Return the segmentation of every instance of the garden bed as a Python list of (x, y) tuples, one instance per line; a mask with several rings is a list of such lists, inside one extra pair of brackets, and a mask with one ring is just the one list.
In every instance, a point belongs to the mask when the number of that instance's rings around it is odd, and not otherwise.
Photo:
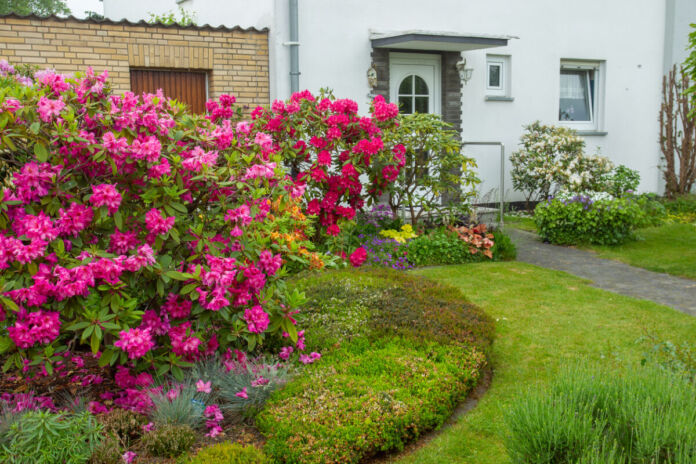
[(343, 271), (331, 272), (298, 280), (295, 285), (306, 292), (309, 298), (306, 323), (316, 328), (307, 338), (307, 349), (322, 351), (322, 360), (309, 368), (271, 398), (258, 418), (258, 426), (268, 439), (265, 449), (271, 458), (284, 463), (357, 463), (377, 454), (402, 449), (407, 443), (440, 426), (474, 387), (480, 379), (492, 341), (493, 321), (479, 309), (470, 303), (454, 288), (417, 277), (386, 270), (373, 270), (368, 272)]

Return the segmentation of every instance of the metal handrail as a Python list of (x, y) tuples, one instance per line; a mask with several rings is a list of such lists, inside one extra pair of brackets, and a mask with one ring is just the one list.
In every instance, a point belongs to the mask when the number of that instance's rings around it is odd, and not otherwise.
[(500, 227), (503, 228), (504, 224), (504, 181), (505, 149), (503, 142), (485, 141), (467, 141), (462, 143), (462, 148), (467, 145), (490, 146), (500, 146), (500, 196), (499, 194), (500, 210), (499, 217)]

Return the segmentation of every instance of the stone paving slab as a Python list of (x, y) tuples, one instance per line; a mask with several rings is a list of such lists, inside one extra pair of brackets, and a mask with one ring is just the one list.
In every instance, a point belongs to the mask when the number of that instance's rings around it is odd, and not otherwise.
[(536, 234), (512, 228), (506, 228), (506, 232), (517, 246), (517, 260), (543, 267), (566, 272), (593, 281), (593, 286), (624, 295), (648, 300), (668, 306), (696, 317), (696, 280), (692, 280), (646, 270), (628, 265), (617, 261), (600, 258), (593, 253), (582, 250), (543, 243)]

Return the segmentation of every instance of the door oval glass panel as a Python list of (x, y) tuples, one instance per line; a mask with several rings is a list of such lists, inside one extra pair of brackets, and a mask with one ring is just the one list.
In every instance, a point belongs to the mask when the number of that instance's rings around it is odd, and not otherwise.
[(413, 74), (405, 77), (400, 83), (398, 89), (398, 95), (399, 109), (402, 114), (411, 114), (415, 112), (420, 113), (428, 113), (430, 110), (430, 95), (428, 86), (425, 80), (417, 75)]

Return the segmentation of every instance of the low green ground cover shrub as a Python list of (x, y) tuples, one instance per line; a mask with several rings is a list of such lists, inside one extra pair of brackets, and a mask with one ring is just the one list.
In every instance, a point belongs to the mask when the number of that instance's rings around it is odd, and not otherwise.
[(507, 448), (513, 463), (536, 464), (546, 463), (569, 464), (583, 463), (610, 464), (685, 464), (696, 462), (696, 387), (683, 378), (655, 368), (644, 368), (610, 372), (578, 367), (560, 374), (545, 392), (528, 392), (519, 399), (508, 413), (507, 420), (510, 430)]
[(460, 264), (470, 262), (479, 262), (491, 259), (495, 261), (504, 260), (512, 260), (516, 258), (516, 248), (507, 235), (499, 229), (492, 232), (493, 236), (492, 258), (486, 257), (483, 253), (479, 252), (472, 254), (468, 246), (454, 233), (444, 228), (439, 228), (418, 237), (409, 242), (407, 258), (414, 266), (422, 266), (452, 264)]
[(605, 245), (619, 244), (633, 238), (635, 229), (645, 223), (645, 213), (638, 203), (629, 198), (615, 198), (607, 194), (570, 194), (563, 196), (559, 196), (551, 200), (538, 204), (535, 210), (535, 220), (540, 238), (555, 244), (568, 245), (587, 243)]
[(364, 272), (335, 271), (298, 280), (295, 285), (306, 292), (308, 299), (304, 323), (315, 328), (306, 338), (307, 349), (323, 352), (322, 360), (308, 368), (289, 382), (286, 388), (275, 393), (257, 418), (257, 424), (268, 439), (265, 450), (269, 457), (284, 463), (356, 463), (376, 453), (403, 448), (405, 443), (442, 424), (479, 379), (493, 337), (493, 321), (478, 308), (467, 302), (455, 288), (394, 271), (375, 269)]
[(74, 415), (69, 415), (44, 411), (27, 411), (13, 421), (7, 429), (3, 437), (3, 445), (0, 449), (0, 462), (10, 464), (60, 464), (67, 463), (76, 464), (87, 463), (95, 446), (101, 441), (101, 426), (89, 412), (84, 412)]
[(188, 464), (264, 464), (268, 462), (262, 451), (251, 445), (244, 446), (240, 444), (225, 442), (201, 449), (196, 455), (185, 461)]

